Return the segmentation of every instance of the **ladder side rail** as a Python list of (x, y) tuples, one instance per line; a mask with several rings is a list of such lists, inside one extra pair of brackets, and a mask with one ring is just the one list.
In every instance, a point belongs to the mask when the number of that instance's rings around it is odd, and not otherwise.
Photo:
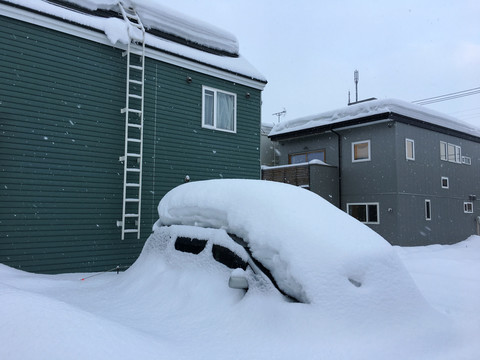
[(142, 186), (143, 164), (143, 147), (144, 125), (144, 92), (145, 70), (145, 30), (142, 24), (142, 53), (141, 60), (142, 64), (141, 85), (141, 95), (142, 99), (141, 102), (140, 125), (141, 125), (140, 132), (140, 137), (141, 143), (140, 150), (139, 167), (140, 171), (139, 178), (139, 196), (137, 226), (138, 230), (137, 237), (138, 240), (140, 237), (141, 217), (142, 195)]
[[(130, 75), (130, 41), (127, 45), (127, 63), (126, 84), (127, 82), (126, 91), (126, 95), (125, 119), (125, 128), (124, 155), (123, 160), (124, 164), (123, 195), (122, 207), (121, 234), (121, 238), (123, 241), (125, 237), (126, 213), (126, 207), (127, 205), (125, 200), (127, 195), (127, 173), (128, 163), (127, 159), (128, 145), (128, 137), (129, 128), (128, 130), (129, 110), (129, 93), (130, 91), (128, 82)], [(124, 11), (122, 5), (121, 7), (122, 11)]]

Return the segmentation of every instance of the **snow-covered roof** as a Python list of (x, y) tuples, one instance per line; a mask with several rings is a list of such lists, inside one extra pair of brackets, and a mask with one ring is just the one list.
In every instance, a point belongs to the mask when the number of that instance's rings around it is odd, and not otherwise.
[[(249, 78), (266, 84), (264, 76), (239, 54), (239, 44), (237, 38), (230, 33), (204, 22), (182, 14), (165, 6), (159, 4), (153, 0), (123, 0), (124, 6), (132, 6), (136, 11), (147, 31), (145, 39), (146, 45), (156, 49)], [(108, 39), (113, 45), (120, 44), (125, 44), (129, 43), (128, 26), (120, 15), (119, 0), (57, 0), (53, 1), (43, 0), (6, 0), (4, 1), (64, 21), (104, 32)]]
[(480, 130), (469, 124), (461, 121), (455, 118), (422, 106), (395, 99), (386, 99), (382, 100), (375, 100), (359, 103), (331, 111), (281, 122), (274, 127), (268, 136), (275, 136), (314, 128), (329, 127), (339, 128), (345, 125), (344, 123), (349, 121), (386, 113), (392, 113), (400, 115), (447, 129), (453, 130), (478, 137), (480, 137)]

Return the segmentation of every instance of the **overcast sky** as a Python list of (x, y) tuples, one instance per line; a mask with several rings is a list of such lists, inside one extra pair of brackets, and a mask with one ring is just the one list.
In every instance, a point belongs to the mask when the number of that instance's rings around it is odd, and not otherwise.
[[(359, 71), (358, 100), (373, 97), (381, 99), (390, 98), (412, 101), (480, 87), (480, 1), (476, 0), (409, 0), (405, 1), (341, 0), (320, 1), (310, 0), (285, 1), (279, 0), (175, 0), (174, 4), (165, 0), (158, 0), (169, 7), (217, 26), (234, 34), (239, 40), (241, 54), (251, 62), (267, 79), (268, 83), (263, 93), (262, 122), (271, 123), (278, 119), (271, 114), (287, 109), (285, 120), (332, 110), (347, 105), (349, 89), (351, 93), (351, 100), (355, 101), (354, 69)], [(480, 127), (480, 94), (433, 104), (427, 106)]]

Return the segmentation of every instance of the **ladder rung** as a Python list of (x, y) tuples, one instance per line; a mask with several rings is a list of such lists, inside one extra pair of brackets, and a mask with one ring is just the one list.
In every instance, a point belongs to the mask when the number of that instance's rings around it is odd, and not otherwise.
[(135, 183), (126, 183), (125, 185), (128, 187), (138, 187), (139, 189), (140, 185), (141, 184)]
[(125, 217), (131, 218), (135, 218), (139, 216), (139, 214), (136, 214), (133, 213), (129, 214), (125, 214)]
[(142, 127), (142, 125), (130, 123), (128, 123), (129, 128), (130, 127), (133, 127), (141, 129)]
[(136, 153), (127, 153), (127, 155), (126, 153), (127, 157), (133, 157), (140, 158), (141, 156), (140, 154)]
[(141, 99), (143, 98), (139, 95), (134, 94), (130, 94), (127, 96), (137, 99)]
[(139, 202), (139, 199), (137, 198), (126, 198), (125, 201), (128, 202)]
[(138, 114), (141, 114), (142, 112), (141, 110), (128, 108), (128, 110), (126, 107), (121, 109), (121, 113), (130, 112)]
[(140, 169), (136, 168), (127, 168), (126, 171), (131, 172), (140, 172)]
[(144, 84), (142, 82), (142, 81), (130, 79), (128, 80), (131, 84), (132, 83), (140, 85)]
[(130, 68), (137, 70), (143, 71), (141, 70), (143, 70), (143, 66), (131, 65), (130, 64)]
[(139, 139), (131, 138), (127, 138), (127, 141), (130, 142), (141, 143), (141, 140)]
[(138, 229), (124, 229), (123, 232), (126, 233), (137, 233), (138, 231)]
[[(137, 56), (142, 57), (144, 56), (143, 50), (138, 49), (136, 50), (132, 50), (131, 48), (130, 53), (131, 56), (132, 54)], [(142, 61), (141, 57), (140, 59), (137, 60)]]

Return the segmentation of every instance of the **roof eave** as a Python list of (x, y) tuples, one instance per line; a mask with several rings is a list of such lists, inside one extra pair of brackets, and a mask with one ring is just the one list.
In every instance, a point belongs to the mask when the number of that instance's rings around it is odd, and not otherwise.
[(277, 134), (269, 135), (269, 138), (273, 141), (278, 141), (292, 139), (292, 138), (308, 136), (319, 134), (334, 130), (338, 130), (355, 126), (367, 126), (382, 120), (390, 120), (410, 125), (429, 130), (460, 138), (480, 143), (480, 137), (460, 131), (434, 124), (427, 121), (414, 118), (390, 111), (386, 111), (381, 113), (330, 124), (315, 127)]

